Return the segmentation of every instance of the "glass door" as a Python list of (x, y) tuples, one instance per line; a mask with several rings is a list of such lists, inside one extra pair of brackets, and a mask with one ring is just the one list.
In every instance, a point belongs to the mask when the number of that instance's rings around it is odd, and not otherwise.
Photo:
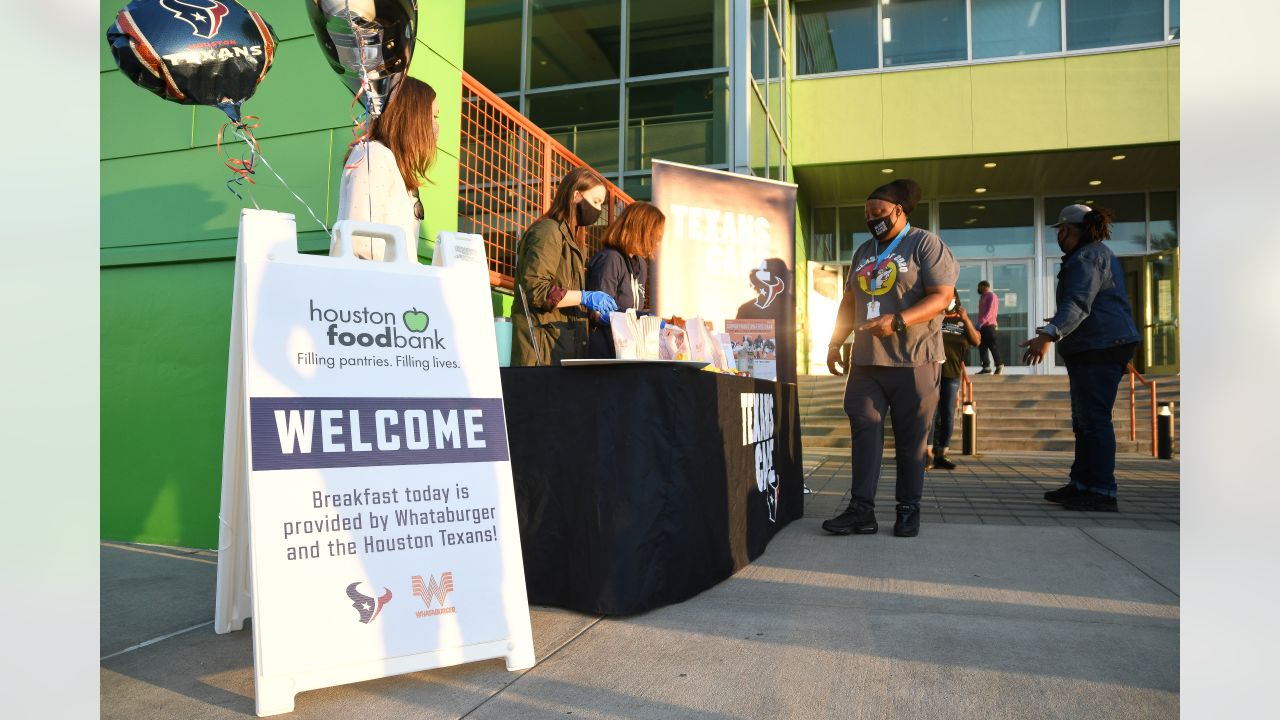
[(1144, 264), (1144, 325), (1143, 330), (1144, 372), (1156, 374), (1177, 374), (1179, 367), (1179, 258), (1177, 249), (1146, 256)]
[[(1056, 297), (1057, 277), (1062, 265), (1061, 258), (1046, 259), (1046, 268), (1044, 290), (1046, 299), (1044, 305), (1046, 309), (1045, 316), (1038, 325), (1048, 321), (1056, 312)], [(1044, 362), (1045, 368), (1052, 368), (1049, 372), (1065, 372), (1065, 364), (1061, 357), (1056, 351), (1056, 343), (1050, 343)]]
[[(1019, 345), (1030, 337), (1033, 330), (1031, 283), (1033, 259), (1017, 259), (1013, 260), (961, 260), (958, 287), (960, 301), (976, 322), (979, 314), (978, 281), (987, 280), (998, 301), (997, 322), (997, 347), (1007, 372), (1019, 373), (1028, 371), (1021, 363), (1022, 352)], [(973, 367), (981, 366), (977, 349), (971, 349), (967, 364)]]
[(809, 270), (809, 290), (807, 310), (807, 323), (810, 338), (809, 373), (815, 375), (824, 375), (829, 374), (826, 364), (827, 344), (834, 329), (839, 306), (843, 298), (844, 288), (844, 280), (848, 267), (837, 264), (810, 262), (808, 266)]

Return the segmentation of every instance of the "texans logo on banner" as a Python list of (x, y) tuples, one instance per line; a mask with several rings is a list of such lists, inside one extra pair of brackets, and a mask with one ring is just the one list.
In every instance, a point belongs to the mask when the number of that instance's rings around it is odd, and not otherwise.
[(762, 261), (750, 276), (751, 281), (757, 292), (757, 298), (754, 305), (760, 309), (768, 309), (785, 289), (786, 285), (783, 279), (770, 272), (767, 265), (767, 261)]

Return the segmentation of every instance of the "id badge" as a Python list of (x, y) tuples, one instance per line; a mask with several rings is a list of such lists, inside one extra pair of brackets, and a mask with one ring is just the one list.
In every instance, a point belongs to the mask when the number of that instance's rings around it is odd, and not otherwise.
[(867, 311), (866, 318), (869, 320), (878, 318), (880, 315), (880, 303), (876, 300), (872, 300), (867, 303)]

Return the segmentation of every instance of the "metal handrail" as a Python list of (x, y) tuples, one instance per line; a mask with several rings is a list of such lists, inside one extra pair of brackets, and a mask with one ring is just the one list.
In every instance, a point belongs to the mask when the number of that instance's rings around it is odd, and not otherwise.
[[(491, 286), (512, 290), (516, 245), (524, 230), (549, 207), (560, 177), (573, 167), (590, 167), (587, 163), (465, 71), (461, 73), (463, 102), (459, 161), (459, 229), (483, 235), (489, 264)], [(610, 223), (632, 198), (606, 179), (606, 218)], [(589, 249), (599, 245), (600, 229), (593, 228), (588, 234)]]
[(1151, 398), (1151, 453), (1153, 457), (1158, 457), (1157, 440), (1157, 380), (1148, 380), (1129, 362), (1127, 366), (1127, 372), (1129, 376), (1130, 433), (1130, 441), (1135, 443), (1137, 439), (1136, 426), (1136, 388), (1135, 379), (1150, 388)]

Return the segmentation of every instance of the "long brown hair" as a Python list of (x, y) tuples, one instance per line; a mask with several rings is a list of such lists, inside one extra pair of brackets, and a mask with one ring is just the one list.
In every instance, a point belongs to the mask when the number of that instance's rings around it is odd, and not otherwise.
[(368, 139), (383, 144), (393, 152), (401, 175), (407, 190), (411, 192), (421, 187), (420, 176), (425, 176), (435, 159), (437, 140), (433, 125), (434, 105), (437, 94), (429, 84), (406, 75), (401, 81), (380, 116), (370, 120)]
[(625, 207), (621, 214), (606, 229), (602, 239), (603, 245), (614, 248), (626, 256), (634, 256), (649, 259), (654, 257), (657, 247), (662, 239), (665, 225), (665, 215), (655, 206), (647, 202), (637, 201)]
[(574, 192), (584, 193), (592, 188), (604, 185), (605, 181), (589, 167), (576, 167), (562, 178), (549, 208), (540, 219), (550, 219), (568, 224), (572, 235), (580, 246), (585, 244), (585, 232), (580, 232), (573, 196)]
[(1098, 242), (1110, 238), (1110, 229), (1113, 218), (1113, 212), (1107, 208), (1097, 207), (1084, 216), (1082, 225), (1086, 242)]

